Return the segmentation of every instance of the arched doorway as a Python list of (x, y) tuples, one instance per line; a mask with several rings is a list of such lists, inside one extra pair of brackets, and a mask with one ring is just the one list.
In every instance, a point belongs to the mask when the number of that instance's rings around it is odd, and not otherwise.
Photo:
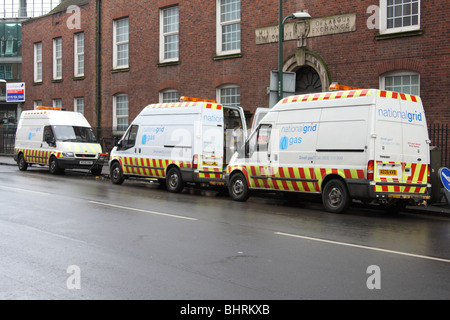
[(298, 95), (313, 93), (322, 92), (322, 83), (319, 75), (315, 69), (310, 66), (305, 65), (299, 68), (296, 72), (296, 89), (295, 94)]
[(295, 94), (299, 95), (303, 94), (328, 91), (331, 82), (331, 78), (327, 67), (322, 58), (317, 54), (304, 48), (298, 48), (293, 55), (286, 60), (282, 70), (296, 73), (296, 85)]

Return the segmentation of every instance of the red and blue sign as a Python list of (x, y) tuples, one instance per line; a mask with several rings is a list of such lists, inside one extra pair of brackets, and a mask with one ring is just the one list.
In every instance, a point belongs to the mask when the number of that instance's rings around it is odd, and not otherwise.
[(7, 83), (6, 86), (6, 101), (9, 102), (24, 102), (25, 100), (25, 83), (21, 82), (23, 83)]

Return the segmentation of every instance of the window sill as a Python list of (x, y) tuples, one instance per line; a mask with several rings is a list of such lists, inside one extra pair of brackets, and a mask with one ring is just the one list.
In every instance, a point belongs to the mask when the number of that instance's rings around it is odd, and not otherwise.
[(74, 82), (75, 81), (80, 81), (85, 79), (85, 76), (76, 76), (72, 78)]
[(128, 67), (124, 68), (121, 68), (113, 69), (112, 68), (111, 73), (116, 73), (129, 72), (130, 70), (130, 68)]
[(420, 29), (417, 30), (401, 32), (389, 33), (381, 34), (377, 34), (375, 37), (376, 40), (385, 40), (390, 39), (407, 37), (416, 36), (420, 36), (424, 34), (424, 30)]
[(234, 53), (236, 54), (219, 55), (214, 57), (213, 60), (216, 61), (228, 59), (242, 58), (242, 53)]
[(63, 81), (63, 79), (54, 79), (50, 82), (55, 83), (62, 83)]
[(158, 62), (157, 67), (162, 67), (171, 66), (180, 65), (180, 61), (178, 60), (179, 61), (163, 62), (159, 63)]
[(33, 86), (36, 86), (41, 85), (44, 83), (41, 81), (39, 82), (33, 82)]

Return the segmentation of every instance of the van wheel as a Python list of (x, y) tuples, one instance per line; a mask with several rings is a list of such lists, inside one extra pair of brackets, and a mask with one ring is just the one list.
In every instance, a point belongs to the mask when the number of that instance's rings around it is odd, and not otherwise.
[(322, 193), (322, 201), (325, 208), (328, 212), (335, 213), (341, 213), (345, 211), (348, 207), (350, 203), (349, 195), (347, 189), (345, 185), (342, 181), (334, 179), (328, 182), (325, 186)]
[(111, 168), (110, 173), (111, 182), (114, 184), (119, 185), (120, 185), (124, 182), (124, 178), (122, 169), (120, 163), (116, 162), (115, 161)]
[(250, 194), (248, 187), (247, 181), (245, 177), (242, 173), (235, 173), (231, 178), (229, 188), (229, 193), (232, 199), (236, 201), (240, 201), (243, 202), (247, 200), (249, 198)]
[(53, 157), (50, 159), (49, 166), (49, 172), (52, 174), (61, 174), (63, 171), (58, 165), (57, 161), (55, 157)]
[(26, 171), (28, 167), (28, 163), (25, 160), (25, 158), (23, 154), (20, 154), (19, 157), (18, 161), (17, 164), (18, 162), (18, 167), (20, 171)]
[(184, 183), (183, 183), (180, 171), (176, 168), (170, 168), (167, 174), (166, 180), (166, 184), (167, 190), (174, 193), (178, 193), (182, 191), (184, 187)]

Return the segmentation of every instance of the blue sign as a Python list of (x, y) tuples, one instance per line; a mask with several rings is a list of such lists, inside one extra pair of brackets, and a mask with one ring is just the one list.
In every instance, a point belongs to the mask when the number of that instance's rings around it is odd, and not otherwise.
[(442, 183), (446, 190), (450, 192), (450, 171), (448, 168), (444, 167), (439, 170), (439, 176), (440, 178)]

